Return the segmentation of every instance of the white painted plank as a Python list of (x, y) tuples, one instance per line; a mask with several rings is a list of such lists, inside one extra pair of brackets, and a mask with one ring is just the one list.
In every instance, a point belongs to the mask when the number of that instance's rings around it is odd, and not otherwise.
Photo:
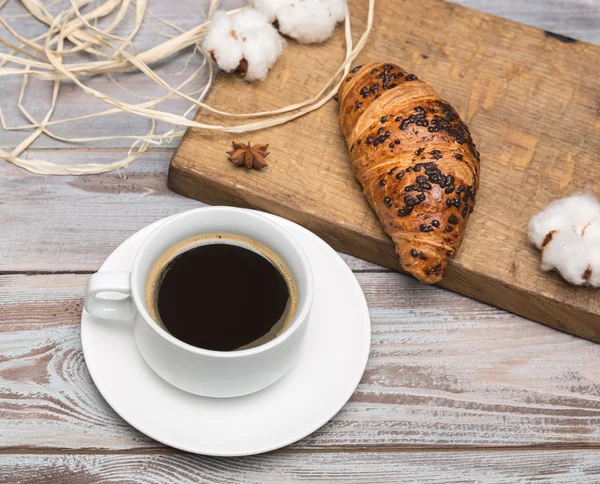
[(527, 1), (519, 0), (451, 0), (452, 2), (515, 21), (574, 38), (596, 44), (600, 44), (600, 0), (531, 0)]
[[(203, 206), (199, 202), (182, 197), (169, 190), (165, 181), (172, 150), (151, 152), (133, 164), (124, 172), (114, 172), (102, 175), (75, 177), (49, 177), (35, 176), (6, 163), (0, 163), (0, 271), (95, 271), (111, 252), (128, 237), (145, 226), (164, 217), (186, 210)], [(111, 161), (125, 154), (120, 152), (63, 151), (43, 152), (47, 159), (58, 162), (78, 163)], [(379, 269), (376, 265), (348, 256), (344, 256), (351, 268), (359, 270)], [(33, 152), (29, 156), (37, 156), (39, 152)], [(223, 162), (228, 163), (224, 152)]]
[(50, 481), (54, 484), (81, 482), (88, 484), (101, 483), (174, 484), (196, 483), (209, 484), (277, 484), (326, 482), (371, 484), (412, 483), (467, 483), (484, 482), (490, 484), (534, 482), (567, 484), (594, 483), (600, 480), (599, 450), (529, 451), (443, 452), (361, 453), (274, 454), (241, 458), (213, 458), (190, 455), (0, 455), (0, 481), (18, 484), (34, 484)]
[[(386, 273), (366, 273), (357, 275), (368, 302), (373, 325), (371, 354), (365, 374), (351, 401), (327, 425), (292, 447), (298, 449), (452, 448), (469, 446), (600, 445), (600, 346), (558, 332), (469, 299), (432, 287), (423, 286), (405, 275)], [(82, 296), (88, 275), (0, 275), (0, 449), (155, 449), (157, 444), (129, 427), (106, 405), (92, 384), (81, 352), (79, 329)]]
[[(71, 138), (82, 137), (99, 137), (119, 135), (144, 135), (150, 130), (151, 120), (132, 115), (120, 114), (78, 121), (50, 127), (57, 135)], [(145, 102), (144, 96), (159, 97), (168, 93), (144, 74), (129, 72), (112, 76), (124, 87), (114, 84), (106, 74), (85, 79), (85, 85), (125, 102), (134, 103)], [(149, 11), (186, 31), (205, 21), (208, 2), (195, 0), (179, 0), (175, 2), (149, 2)], [(63, 81), (56, 108), (51, 120), (57, 120), (90, 114), (111, 108), (107, 103), (88, 94), (72, 83)], [(199, 53), (192, 57), (193, 51), (191, 47), (165, 61), (152, 66), (158, 75), (173, 86), (179, 85), (201, 65), (203, 58)], [(0, 77), (0, 102), (7, 124), (12, 127), (30, 123), (18, 108), (17, 101), (21, 87), (21, 76)], [(52, 82), (31, 79), (24, 105), (36, 119), (41, 120), (50, 106)], [(11, 19), (11, 15), (22, 14), (26, 11), (20, 2), (12, 0), (0, 12), (11, 26), (26, 37), (33, 38), (46, 32), (45, 25), (31, 17)], [(179, 33), (147, 16), (147, 22), (135, 37), (135, 45), (138, 51), (144, 51), (167, 39), (158, 35), (155, 29), (168, 35)], [(134, 140), (125, 139), (87, 142), (83, 144), (68, 144), (41, 135), (31, 148), (60, 148), (78, 146), (101, 148), (128, 148)], [(0, 148), (14, 147), (32, 131), (5, 131), (0, 128)], [(190, 102), (175, 98), (159, 106), (164, 111), (181, 114), (189, 108)], [(112, 33), (116, 35), (127, 36), (133, 27), (133, 16), (131, 12)], [(205, 84), (208, 74), (208, 68), (197, 79), (185, 86), (184, 92), (189, 93), (200, 90)], [(67, 57), (65, 62), (72, 63), (98, 60), (93, 56), (76, 55)], [(227, 0), (222, 3), (223, 7), (236, 7), (242, 4), (242, 0)], [(157, 133), (165, 132), (174, 126), (164, 123), (157, 123)], [(0, 36), (15, 41), (0, 25)], [(180, 140), (176, 138), (162, 146), (176, 146)], [(8, 53), (10, 48), (0, 43), (0, 52)], [(58, 5), (50, 10), (56, 15), (61, 10)], [(62, 0), (63, 8), (71, 4), (68, 0)], [(8, 64), (7, 67), (22, 67), (15, 64)], [(99, 24), (107, 24), (111, 16)]]

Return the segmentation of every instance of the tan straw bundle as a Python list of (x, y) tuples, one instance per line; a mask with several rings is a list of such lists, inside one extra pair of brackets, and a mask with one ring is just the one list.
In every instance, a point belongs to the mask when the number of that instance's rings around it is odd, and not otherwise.
[[(30, 15), (47, 26), (47, 33), (31, 39), (24, 37), (1, 13), (8, 0), (0, 0), (0, 23), (8, 34), (7, 38), (0, 36), (0, 42), (10, 49), (8, 53), (0, 53), (0, 77), (21, 76), (22, 82), (18, 102), (19, 108), (30, 124), (9, 127), (0, 108), (0, 121), (5, 131), (26, 131), (26, 137), (10, 152), (0, 149), (0, 158), (34, 173), (48, 175), (75, 175), (103, 173), (125, 167), (140, 157), (150, 145), (157, 146), (183, 135), (185, 127), (236, 133), (248, 132), (285, 123), (320, 108), (333, 97), (352, 62), (364, 47), (372, 27), (375, 0), (369, 0), (368, 24), (357, 44), (353, 46), (349, 12), (345, 20), (346, 55), (336, 72), (314, 96), (301, 102), (270, 111), (250, 113), (228, 113), (213, 108), (202, 102), (212, 85), (213, 71), (209, 56), (202, 49), (201, 42), (208, 30), (212, 16), (218, 7), (219, 0), (211, 0), (206, 21), (186, 31), (151, 14), (148, 10), (148, 0), (107, 0), (83, 14), (80, 9), (91, 4), (93, 0), (70, 0), (70, 7), (54, 16), (40, 0), (20, 0)], [(110, 163), (58, 164), (38, 159), (26, 159), (21, 156), (39, 136), (47, 136), (60, 141), (83, 143), (102, 140), (133, 139), (128, 155)], [(52, 132), (52, 126), (120, 113), (128, 113), (151, 119), (151, 129), (144, 135), (129, 135), (82, 138), (67, 138)], [(165, 90), (167, 94), (137, 103), (124, 102), (92, 88), (87, 80), (96, 75), (110, 75), (126, 71), (141, 72)], [(52, 119), (57, 103), (60, 87), (67, 82), (109, 105), (105, 110), (87, 115), (56, 120)], [(166, 59), (191, 46), (204, 57), (201, 66), (175, 87), (166, 82), (150, 66)], [(53, 86), (50, 106), (41, 120), (36, 120), (23, 105), (23, 98), (30, 78), (49, 82)], [(181, 32), (144, 51), (137, 50), (134, 40), (148, 16)], [(230, 126), (198, 122), (189, 118), (199, 108), (225, 118), (240, 118), (240, 122)], [(183, 114), (174, 114), (158, 108), (161, 104), (172, 98), (182, 99), (190, 105)], [(182, 92), (183, 88), (199, 75), (208, 64), (209, 76), (205, 86), (192, 94)], [(134, 13), (133, 26), (127, 36), (117, 36), (112, 33), (131, 9)], [(66, 62), (75, 53), (92, 55), (95, 60), (87, 62)], [(163, 133), (156, 133), (157, 120), (173, 126)], [(97, 25), (97, 20), (112, 16), (109, 24), (100, 29)], [(232, 14), (243, 9), (235, 9), (227, 13)]]

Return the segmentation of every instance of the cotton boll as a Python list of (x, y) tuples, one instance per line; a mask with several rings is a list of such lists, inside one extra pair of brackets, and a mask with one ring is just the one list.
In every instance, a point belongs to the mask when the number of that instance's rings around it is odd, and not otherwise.
[(344, 19), (347, 9), (345, 0), (293, 0), (254, 0), (253, 5), (256, 10), (264, 14), (272, 21), (276, 20), (280, 32), (303, 43), (320, 43), (330, 38), (336, 25)]
[(285, 45), (285, 41), (271, 24), (266, 16), (252, 9), (248, 9), (229, 16), (222, 11), (215, 12), (210, 28), (203, 42), (203, 48), (212, 54), (219, 67), (227, 72), (236, 71), (244, 75), (246, 80), (263, 80), (280, 55)]
[(265, 78), (268, 71), (274, 64), (282, 52), (285, 45), (285, 41), (279, 34), (275, 28), (270, 24), (265, 16), (253, 10), (248, 10), (243, 17), (235, 16), (232, 20), (234, 29), (242, 39), (242, 48), (244, 57), (248, 62), (248, 67), (246, 79), (251, 80), (255, 79), (262, 80)]
[(600, 203), (591, 195), (577, 194), (570, 197), (552, 202), (547, 208), (532, 218), (529, 225), (529, 236), (531, 241), (542, 250), (542, 270), (548, 270), (557, 269), (567, 281), (577, 285), (585, 284), (600, 287)]
[(223, 11), (215, 11), (210, 27), (202, 44), (204, 50), (211, 53), (220, 68), (228, 72), (235, 70), (238, 66), (243, 56), (240, 40), (233, 35), (232, 36), (233, 28), (230, 17)]
[(552, 230), (574, 230), (580, 233), (585, 225), (593, 218), (600, 215), (600, 204), (594, 197), (584, 194), (577, 194), (570, 197), (554, 201), (545, 209), (532, 218), (529, 225), (529, 235), (530, 239), (538, 248), (542, 247), (543, 241), (547, 234)]
[(542, 269), (546, 271), (557, 269), (566, 280), (571, 283), (577, 285), (583, 285), (586, 281), (582, 276), (588, 267), (589, 263), (584, 240), (580, 235), (572, 231), (561, 231), (555, 233), (551, 240), (545, 247), (542, 257)]
[(277, 17), (279, 24), (279, 29), (282, 34), (287, 35), (303, 43), (319, 43), (328, 39), (332, 34), (336, 23), (331, 20), (329, 9), (323, 4), (317, 2), (314, 6), (307, 1), (285, 8), (278, 9)]

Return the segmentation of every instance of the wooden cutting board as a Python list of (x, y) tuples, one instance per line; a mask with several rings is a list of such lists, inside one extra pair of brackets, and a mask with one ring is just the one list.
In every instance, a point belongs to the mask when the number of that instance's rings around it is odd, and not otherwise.
[[(457, 110), (470, 127), (481, 156), (481, 186), (462, 248), (450, 265), (441, 286), (582, 337), (600, 342), (600, 289), (570, 287), (555, 274), (540, 271), (540, 254), (527, 240), (528, 219), (554, 199), (585, 189), (600, 197), (600, 48), (439, 0), (377, 0), (373, 33), (356, 63), (391, 61), (431, 83)], [(170, 164), (169, 186), (178, 193), (210, 203), (257, 208), (294, 220), (320, 235), (334, 248), (393, 269), (399, 269), (392, 242), (382, 230), (352, 174), (346, 147), (337, 123), (337, 104), (332, 101), (317, 111), (285, 125), (241, 135), (219, 134), (189, 128)], [(211, 106), (234, 113), (262, 111), (280, 107), (312, 97), (336, 70), (344, 56), (343, 27), (339, 27), (326, 45), (304, 46), (291, 41), (265, 82), (249, 84), (226, 74), (219, 76), (207, 100)], [(270, 144), (269, 168), (259, 172), (236, 168), (226, 160), (232, 140)], [(365, 26), (367, 8), (365, 0), (350, 0), (355, 42)], [(225, 121), (201, 111), (195, 119), (221, 124)]]

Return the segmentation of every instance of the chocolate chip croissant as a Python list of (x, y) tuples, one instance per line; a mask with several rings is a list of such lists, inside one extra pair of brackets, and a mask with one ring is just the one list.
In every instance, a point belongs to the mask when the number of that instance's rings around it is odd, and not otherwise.
[(340, 108), (339, 121), (349, 149), (354, 172), (370, 204), (377, 214), (385, 230), (395, 244), (402, 268), (424, 283), (434, 283), (441, 280), (448, 262), (461, 245), (469, 215), (473, 210), (479, 183), (479, 154), (473, 142), (469, 130), (452, 107), (438, 95), (430, 85), (393, 64), (370, 64), (354, 68), (342, 84), (338, 92)]

